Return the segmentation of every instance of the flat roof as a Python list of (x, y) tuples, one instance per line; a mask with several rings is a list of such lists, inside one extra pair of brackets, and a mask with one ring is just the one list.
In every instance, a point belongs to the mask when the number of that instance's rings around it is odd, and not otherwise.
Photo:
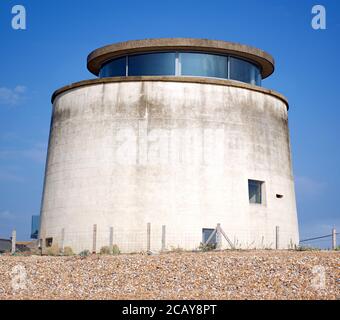
[(156, 51), (201, 51), (213, 53), (234, 55), (243, 58), (250, 60), (260, 65), (262, 78), (266, 78), (274, 72), (274, 60), (272, 56), (265, 51), (249, 46), (236, 43), (218, 40), (201, 39), (193, 38), (158, 38), (156, 39), (132, 40), (130, 41), (115, 43), (96, 49), (89, 54), (87, 60), (87, 67), (90, 72), (98, 76), (101, 66), (106, 62), (114, 58), (134, 53), (139, 53)]

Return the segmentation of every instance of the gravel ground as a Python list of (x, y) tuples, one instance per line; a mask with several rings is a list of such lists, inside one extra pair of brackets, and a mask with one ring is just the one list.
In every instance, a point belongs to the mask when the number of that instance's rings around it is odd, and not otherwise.
[(340, 252), (321, 252), (278, 251), (264, 250), (266, 251), (231, 251), (196, 253), (172, 253), (150, 256), (141, 254), (112, 256), (94, 255), (84, 258), (78, 257), (0, 256), (0, 299), (340, 299)]

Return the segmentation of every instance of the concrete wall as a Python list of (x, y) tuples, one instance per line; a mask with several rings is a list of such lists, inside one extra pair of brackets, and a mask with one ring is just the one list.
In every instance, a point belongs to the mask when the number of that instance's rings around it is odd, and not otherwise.
[[(161, 226), (166, 224), (167, 232), (166, 245), (191, 249), (198, 246), (202, 238), (202, 228), (214, 228), (218, 222), (232, 241), (243, 248), (254, 247), (258, 248), (275, 247), (275, 227), (280, 225), (280, 248), (298, 243), (298, 228), (291, 160), (286, 106), (283, 101), (271, 95), (236, 87), (207, 84), (147, 81), (96, 84), (73, 89), (58, 95), (54, 102), (52, 123), (49, 146), (41, 218), (40, 238), (53, 237), (55, 242), (61, 242), (61, 228), (65, 230), (64, 246), (70, 246), (77, 252), (92, 248), (92, 228), (95, 223), (98, 229), (97, 248), (109, 244), (109, 228), (114, 227), (114, 241), (122, 250), (128, 252), (146, 250), (146, 226), (149, 221), (152, 226), (151, 250), (159, 250), (161, 246)], [(250, 204), (248, 196), (248, 179), (265, 181), (265, 201), (264, 205)], [(284, 195), (281, 199), (276, 198), (276, 194)]]

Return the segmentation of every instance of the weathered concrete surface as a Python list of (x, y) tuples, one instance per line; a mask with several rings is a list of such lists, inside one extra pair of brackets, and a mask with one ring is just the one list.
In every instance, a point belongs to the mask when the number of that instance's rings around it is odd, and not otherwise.
[(101, 65), (108, 60), (124, 55), (134, 53), (157, 51), (185, 50), (188, 51), (201, 51), (224, 54), (233, 54), (253, 61), (261, 66), (261, 74), (263, 79), (273, 73), (274, 69), (274, 60), (272, 56), (263, 50), (249, 46), (231, 42), (217, 40), (190, 38), (158, 38), (154, 39), (134, 40), (124, 42), (116, 43), (99, 48), (90, 53), (87, 60), (87, 66), (89, 71), (98, 76)]
[(52, 96), (51, 101), (53, 103), (55, 98), (59, 95), (67, 91), (81, 87), (92, 85), (108, 83), (115, 82), (126, 82), (145, 81), (168, 82), (185, 82), (203, 84), (211, 84), (216, 85), (229, 86), (238, 88), (242, 88), (267, 94), (275, 97), (283, 101), (287, 106), (287, 110), (289, 107), (288, 102), (286, 98), (281, 94), (276, 91), (259, 86), (257, 86), (239, 81), (228, 79), (223, 79), (203, 77), (191, 76), (127, 76), (129, 77), (124, 76), (122, 77), (109, 77), (86, 80), (81, 81), (70, 84), (60, 88), (54, 92)]
[[(61, 228), (65, 229), (64, 245), (72, 247), (76, 252), (92, 248), (92, 226), (97, 223), (98, 229), (97, 249), (109, 243), (109, 227), (114, 227), (114, 241), (124, 252), (146, 250), (146, 226), (149, 221), (152, 225), (151, 250), (159, 250), (161, 246), (161, 226), (166, 224), (167, 232), (166, 241), (167, 247), (173, 246), (187, 248), (197, 247), (202, 239), (202, 228), (214, 228), (218, 222), (237, 247), (275, 247), (275, 226), (280, 226), (280, 247), (285, 248), (298, 242), (298, 230), (293, 178), (292, 173), (286, 103), (271, 95), (242, 88), (209, 84), (155, 81), (136, 81), (103, 83), (75, 88), (58, 95), (54, 101), (53, 115), (47, 162), (41, 221), (41, 238), (52, 237), (60, 244)], [(265, 180), (265, 205), (248, 204), (248, 179)], [(284, 195), (281, 199), (276, 198), (276, 194)]]

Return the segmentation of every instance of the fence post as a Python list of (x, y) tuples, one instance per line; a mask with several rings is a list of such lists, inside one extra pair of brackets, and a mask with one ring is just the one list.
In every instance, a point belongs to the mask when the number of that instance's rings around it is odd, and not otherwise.
[(166, 245), (166, 226), (164, 225), (162, 225), (162, 242), (161, 251), (165, 251)]
[(110, 250), (112, 253), (113, 247), (113, 227), (110, 227), (110, 231), (109, 244)]
[(332, 250), (335, 250), (336, 248), (336, 230), (334, 227), (332, 230)]
[(94, 224), (93, 227), (93, 244), (92, 253), (96, 253), (96, 248), (97, 232), (97, 224)]
[(151, 223), (147, 223), (147, 252), (150, 252), (151, 250), (150, 251), (151, 247)]
[(11, 253), (14, 254), (16, 250), (16, 230), (14, 230), (12, 231), (11, 246), (12, 244), (11, 249)]
[(62, 228), (61, 235), (61, 252), (63, 255), (64, 251), (64, 244), (65, 234), (65, 230), (66, 229)]
[(276, 247), (275, 245), (277, 251), (279, 248), (279, 226), (276, 226), (275, 230), (276, 236)]
[(216, 249), (219, 250), (222, 248), (222, 242), (221, 231), (221, 227), (220, 223), (218, 223), (216, 229)]

